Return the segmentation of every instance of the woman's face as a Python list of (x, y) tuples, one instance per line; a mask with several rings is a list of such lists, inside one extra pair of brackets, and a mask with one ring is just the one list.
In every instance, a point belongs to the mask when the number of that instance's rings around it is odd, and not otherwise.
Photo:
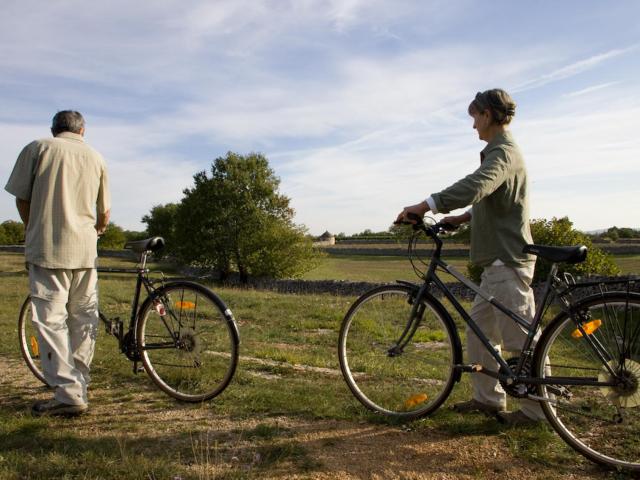
[(490, 111), (486, 110), (481, 113), (474, 111), (470, 114), (474, 120), (473, 124), (473, 128), (477, 130), (479, 138), (482, 140), (489, 141), (490, 139), (491, 116)]

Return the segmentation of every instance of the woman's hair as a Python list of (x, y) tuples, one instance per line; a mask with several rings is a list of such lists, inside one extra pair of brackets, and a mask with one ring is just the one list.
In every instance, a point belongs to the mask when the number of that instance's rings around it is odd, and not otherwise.
[(69, 132), (79, 134), (81, 130), (85, 127), (85, 122), (83, 116), (77, 111), (66, 110), (64, 111), (60, 111), (53, 117), (51, 129), (53, 136), (63, 132)]
[(510, 123), (515, 113), (516, 104), (510, 95), (505, 91), (501, 89), (492, 89), (486, 91), (477, 93), (474, 100), (469, 105), (468, 110), (469, 114), (477, 113), (481, 113), (487, 110), (490, 112), (494, 124), (505, 125)]

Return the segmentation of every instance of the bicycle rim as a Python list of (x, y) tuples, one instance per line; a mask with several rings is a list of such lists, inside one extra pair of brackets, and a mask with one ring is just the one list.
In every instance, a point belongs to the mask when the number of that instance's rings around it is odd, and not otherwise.
[(19, 342), (22, 356), (27, 366), (36, 378), (45, 385), (49, 386), (45, 378), (42, 370), (40, 354), (40, 341), (32, 319), (31, 297), (27, 297), (21, 308), (18, 322)]
[(160, 292), (159, 303), (147, 302), (143, 308), (138, 325), (138, 344), (144, 367), (154, 382), (164, 391), (178, 400), (196, 402), (211, 399), (223, 391), (230, 381), (235, 371), (238, 356), (236, 335), (225, 315), (226, 308), (208, 289), (191, 284), (178, 284), (165, 286)]
[(339, 354), (342, 373), (351, 391), (362, 404), (372, 410), (385, 415), (407, 419), (420, 417), (437, 409), (448, 396), (454, 384), (454, 372), (453, 368), (455, 351), (450, 327), (434, 307), (427, 302), (423, 302), (424, 310), (420, 324), (408, 343), (399, 351), (396, 346), (406, 328), (412, 310), (411, 289), (401, 286), (389, 286), (379, 288), (367, 293), (357, 300), (346, 315), (341, 328), (339, 344)]
[[(640, 472), (640, 392), (638, 388), (640, 377), (640, 297), (612, 294), (606, 294), (582, 303), (579, 309), (582, 313), (582, 332), (577, 326), (573, 319), (567, 316), (561, 316), (552, 323), (541, 340), (536, 359), (537, 368), (541, 376), (563, 377), (573, 379), (590, 379), (602, 382), (617, 381), (617, 386), (586, 386), (564, 385), (559, 381), (557, 386), (540, 386), (541, 396), (551, 398), (552, 402), (542, 402), (543, 409), (552, 426), (569, 445), (591, 460), (606, 466)], [(602, 359), (595, 350), (600, 350)]]

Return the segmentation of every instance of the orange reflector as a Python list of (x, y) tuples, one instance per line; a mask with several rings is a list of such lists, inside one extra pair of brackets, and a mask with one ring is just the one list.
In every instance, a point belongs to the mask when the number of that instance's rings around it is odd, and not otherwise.
[(426, 394), (424, 393), (421, 393), (410, 396), (404, 403), (404, 407), (408, 409), (425, 402), (428, 398)]
[(31, 336), (30, 339), (31, 351), (32, 357), (38, 357), (39, 355), (39, 347), (38, 342), (35, 336)]
[(196, 305), (195, 304), (195, 303), (187, 301), (178, 301), (176, 302), (175, 303), (176, 307), (184, 309), (194, 309)]
[[(593, 334), (602, 324), (602, 321), (599, 319), (598, 319), (588, 322), (583, 325), (583, 328), (586, 334), (589, 335)], [(571, 333), (572, 337), (577, 339), (582, 337), (582, 333), (578, 328)]]

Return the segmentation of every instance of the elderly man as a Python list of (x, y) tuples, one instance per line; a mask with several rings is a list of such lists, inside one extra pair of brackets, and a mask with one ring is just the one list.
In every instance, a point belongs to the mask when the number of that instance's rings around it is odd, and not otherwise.
[(42, 368), (47, 383), (55, 389), (53, 399), (36, 402), (32, 408), (32, 415), (79, 415), (88, 409), (87, 388), (90, 364), (93, 357), (98, 319), (96, 258), (97, 260), (97, 236), (107, 228), (110, 214), (110, 199), (106, 167), (102, 156), (84, 142), (85, 123), (81, 113), (74, 111), (60, 111), (53, 118), (51, 130), (53, 138), (37, 140), (26, 146), (20, 154), (5, 189), (16, 197), (16, 205), (26, 230), (25, 256), (28, 267), (33, 319), (39, 337)]

